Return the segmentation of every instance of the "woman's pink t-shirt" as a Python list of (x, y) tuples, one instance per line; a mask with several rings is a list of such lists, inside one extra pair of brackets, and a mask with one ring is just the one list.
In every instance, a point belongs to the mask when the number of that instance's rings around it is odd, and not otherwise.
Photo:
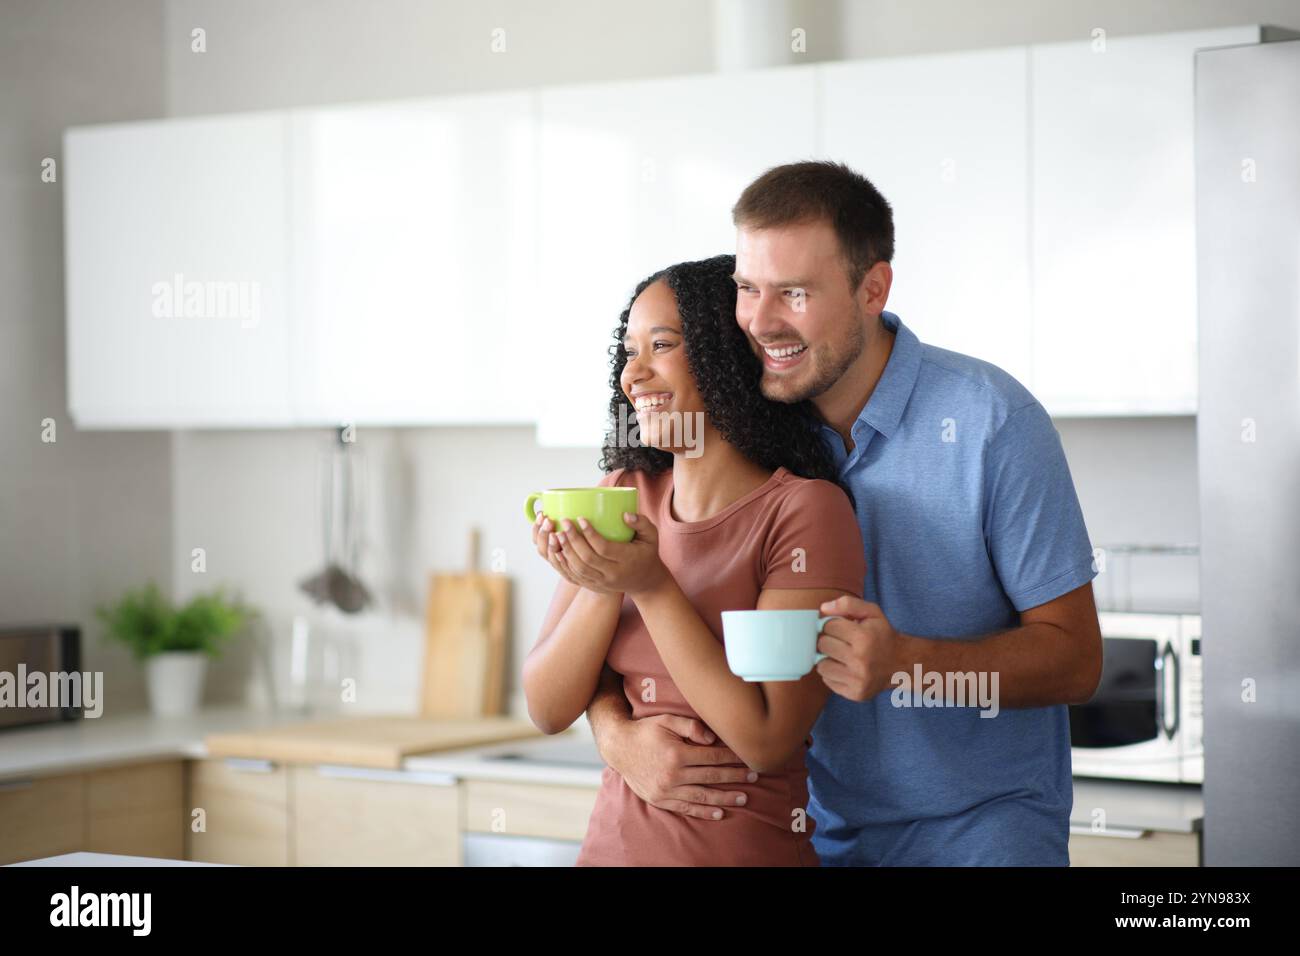
[[(638, 511), (649, 516), (658, 529), (660, 557), (718, 641), (723, 642), (721, 611), (754, 608), (763, 589), (838, 589), (860, 597), (865, 574), (864, 548), (854, 512), (845, 491), (829, 481), (800, 478), (782, 467), (763, 485), (702, 522), (682, 522), (671, 516), (672, 468), (657, 475), (618, 468), (599, 484), (638, 487)], [(649, 866), (816, 866), (819, 862), (810, 841), (816, 822), (806, 815), (808, 796), (804, 755), (812, 736), (782, 772), (763, 773), (755, 783), (728, 784), (727, 789), (748, 793), (746, 805), (726, 807), (721, 821), (700, 820), (650, 806), (633, 792), (618, 773), (607, 767), (576, 865)], [(633, 602), (626, 597), (606, 661), (621, 675), (634, 718), (672, 714), (701, 719), (674, 684)]]

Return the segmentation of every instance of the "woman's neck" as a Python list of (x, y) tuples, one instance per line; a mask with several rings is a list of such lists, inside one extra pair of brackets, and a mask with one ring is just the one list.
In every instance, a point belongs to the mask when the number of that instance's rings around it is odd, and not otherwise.
[(711, 428), (707, 428), (701, 454), (692, 458), (681, 452), (673, 455), (673, 480), (674, 490), (670, 504), (670, 513), (674, 519), (686, 522), (705, 520), (766, 483), (773, 473), (749, 460)]

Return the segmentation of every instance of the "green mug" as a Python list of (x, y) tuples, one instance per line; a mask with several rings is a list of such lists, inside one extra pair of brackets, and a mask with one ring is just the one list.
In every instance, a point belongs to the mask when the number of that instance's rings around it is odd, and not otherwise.
[(536, 521), (535, 503), (540, 499), (542, 513), (551, 520), (557, 530), (562, 530), (562, 520), (569, 519), (578, 529), (578, 518), (586, 518), (593, 528), (605, 538), (612, 541), (627, 542), (634, 538), (634, 530), (625, 523), (622, 517), (623, 513), (637, 513), (637, 488), (612, 486), (600, 487), (551, 489), (530, 494), (525, 503), (525, 514), (531, 524)]

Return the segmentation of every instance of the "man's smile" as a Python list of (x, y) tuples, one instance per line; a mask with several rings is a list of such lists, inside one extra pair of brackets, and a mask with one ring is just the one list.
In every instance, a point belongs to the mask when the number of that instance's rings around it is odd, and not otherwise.
[(764, 367), (774, 371), (785, 371), (793, 368), (802, 362), (808, 350), (808, 345), (800, 343), (792, 343), (764, 346), (760, 346)]

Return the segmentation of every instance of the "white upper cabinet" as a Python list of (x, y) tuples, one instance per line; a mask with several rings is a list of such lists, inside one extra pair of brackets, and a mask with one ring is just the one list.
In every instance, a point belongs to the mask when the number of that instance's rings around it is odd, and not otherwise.
[(1107, 37), (1104, 46), (1089, 40), (1032, 47), (1033, 335), (1034, 391), (1052, 414), (1190, 414), (1196, 411), (1197, 382), (1193, 98), (1193, 55), (1196, 48), (1258, 42), (1258, 26), (1157, 35)]
[(822, 65), (822, 153), (864, 174), (890, 202), (895, 220), (894, 278), (887, 307), (926, 342), (993, 362), (1028, 386), (1031, 381), (1027, 164), (1027, 48), (1011, 48)]
[(534, 422), (530, 400), (538, 383), (524, 383), (525, 354), (546, 336), (535, 324), (536, 197), (535, 93), (511, 93), (455, 97), (299, 111), (292, 118), (295, 279), (299, 361), (294, 394), (297, 419), (305, 423), (355, 422), (377, 425)]
[(248, 114), (73, 129), (66, 132), (64, 149), (67, 340), (69, 408), (79, 427), (282, 426), (290, 421), (290, 304), (288, 292), (287, 202), (284, 172), (286, 135), (284, 114)]
[(811, 157), (815, 147), (815, 73), (810, 67), (792, 67), (741, 74), (712, 75), (546, 90), (541, 93), (539, 302), (529, 321), (535, 323), (545, 371), (537, 396), (541, 403), (538, 441), (545, 445), (599, 446), (604, 436), (611, 394), (609, 350), (620, 315), (639, 280), (675, 262), (736, 252), (730, 210), (745, 185), (770, 166)]
[(926, 342), (991, 361), (1019, 379), (1056, 415), (1191, 414), (1196, 410), (1196, 285), (1192, 55), (1197, 48), (1260, 42), (1260, 26), (1188, 32), (595, 85), (77, 128), (64, 134), (68, 403), (78, 427), (139, 428), (536, 423), (541, 444), (598, 447), (607, 429), (613, 332), (637, 282), (672, 263), (735, 251), (730, 209), (746, 184), (773, 165), (819, 156), (843, 161), (873, 180), (893, 206), (896, 231), (895, 278), (888, 304)]
[(513, 93), (337, 108), (70, 129), (66, 144), (69, 404), (82, 427), (225, 427), (339, 424), (527, 423), (537, 420), (522, 375), (534, 290), (537, 235), (536, 93)]

